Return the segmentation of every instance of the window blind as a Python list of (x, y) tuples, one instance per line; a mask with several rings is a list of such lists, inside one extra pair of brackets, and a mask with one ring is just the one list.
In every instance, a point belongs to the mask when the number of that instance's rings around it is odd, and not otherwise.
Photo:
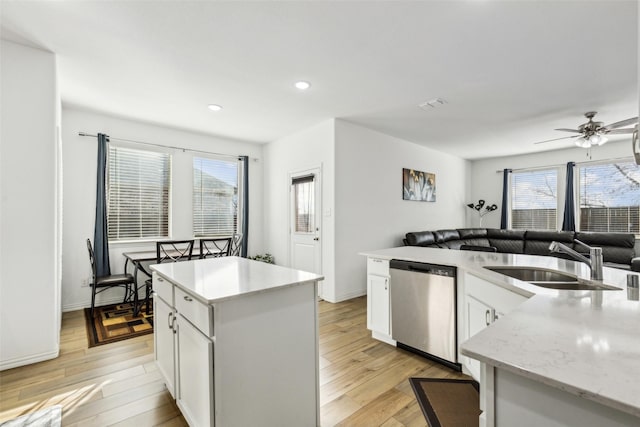
[(314, 179), (314, 175), (308, 175), (306, 176), (296, 177), (292, 179), (294, 202), (294, 222), (295, 232), (300, 233), (311, 233), (315, 232), (315, 202)]
[(109, 146), (109, 152), (107, 173), (108, 193), (107, 211), (108, 234), (111, 241), (168, 237), (170, 182), (170, 175), (171, 163), (169, 154), (114, 146)]
[(581, 231), (611, 232), (628, 232), (640, 234), (640, 167), (631, 161), (621, 161), (621, 162), (586, 165), (579, 166), (579, 195), (580, 217), (579, 227)]
[(511, 179), (511, 229), (530, 229), (557, 230), (557, 169), (531, 171), (513, 172)]
[(195, 237), (212, 236), (231, 236), (238, 231), (238, 183), (239, 179), (238, 172), (238, 162), (207, 158), (194, 157), (193, 162), (193, 228)]

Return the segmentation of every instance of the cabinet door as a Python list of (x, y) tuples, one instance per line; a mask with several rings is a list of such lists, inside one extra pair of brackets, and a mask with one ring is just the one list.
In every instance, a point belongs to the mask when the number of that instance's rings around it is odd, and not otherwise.
[(166, 386), (172, 396), (175, 398), (175, 334), (173, 328), (175, 320), (175, 311), (164, 301), (159, 297), (156, 296), (153, 300), (154, 306), (154, 315), (155, 319), (154, 326), (154, 339), (155, 359), (159, 370), (164, 378)]
[[(479, 332), (493, 322), (494, 310), (490, 307), (480, 301), (469, 295), (466, 295), (465, 301), (466, 329), (468, 334), (467, 339)], [(467, 357), (467, 361), (466, 365), (474, 378), (479, 379), (481, 366), (479, 361)]]
[(177, 403), (189, 425), (193, 427), (214, 426), (213, 373), (213, 342), (199, 331), (180, 315), (177, 326), (178, 332), (178, 382)]
[(389, 278), (387, 277), (369, 274), (368, 277), (368, 295), (367, 297), (368, 307), (367, 314), (368, 312), (367, 325), (368, 329), (388, 335), (390, 335), (390, 321), (389, 286)]

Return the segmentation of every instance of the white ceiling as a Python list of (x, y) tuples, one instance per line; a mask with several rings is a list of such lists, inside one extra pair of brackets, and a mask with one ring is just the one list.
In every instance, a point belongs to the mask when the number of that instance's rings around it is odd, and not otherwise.
[[(583, 112), (597, 110), (597, 119), (609, 123), (638, 115), (638, 6), (636, 1), (476, 1), (370, 2), (247, 2), (165, 1), (93, 2), (57, 1), (1, 2), (2, 37), (38, 46), (57, 53), (61, 95), (65, 105), (78, 106), (120, 116), (263, 144), (330, 118), (341, 118), (397, 137), (469, 159), (571, 147), (571, 142), (563, 141), (534, 145), (535, 141), (569, 135), (552, 130), (558, 127), (573, 128), (584, 122)], [(449, 103), (426, 112), (416, 105), (438, 96)], [(313, 87), (304, 93), (292, 87), (296, 80), (309, 80)], [(205, 107), (211, 103), (221, 104), (225, 110), (214, 114)]]

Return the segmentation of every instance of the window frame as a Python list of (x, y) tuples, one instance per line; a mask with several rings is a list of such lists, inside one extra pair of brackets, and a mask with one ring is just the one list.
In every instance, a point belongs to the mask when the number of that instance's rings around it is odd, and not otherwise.
[[(509, 187), (508, 196), (508, 203), (507, 228), (510, 230), (525, 230), (556, 231), (560, 229), (559, 221), (562, 219), (560, 208), (560, 187), (559, 183), (560, 173), (560, 166), (539, 167), (525, 168), (512, 171), (509, 175), (508, 183)], [(555, 227), (550, 229), (534, 228), (513, 228), (513, 222), (514, 200), (513, 193), (514, 179), (517, 174), (521, 174), (538, 172), (542, 172), (544, 171), (555, 171), (556, 177), (556, 186), (555, 190), (556, 198), (556, 204), (555, 208), (556, 214), (555, 223)]]
[(201, 159), (233, 163), (233, 159), (235, 159), (237, 178), (237, 196), (235, 232), (231, 234), (241, 234), (244, 217), (244, 199), (243, 195), (244, 189), (244, 176), (242, 168), (243, 166), (239, 157), (233, 156), (209, 154), (198, 152), (191, 156), (191, 173), (190, 177), (191, 181), (191, 234), (194, 239), (207, 238), (230, 237), (228, 234), (207, 234), (197, 235), (194, 218), (196, 212), (194, 200), (195, 192), (194, 180), (195, 164), (196, 159)]
[[(618, 163), (635, 163), (634, 157), (621, 157), (623, 158), (607, 159), (582, 163), (576, 163), (576, 172), (574, 175), (575, 202), (576, 220), (576, 231), (592, 232), (589, 230), (582, 230), (582, 202), (581, 204), (583, 186), (581, 182), (582, 169), (596, 166), (607, 165), (612, 165)], [(630, 233), (634, 234), (636, 238), (640, 238), (640, 232), (628, 231), (607, 231), (610, 232), (615, 232)]]
[(109, 237), (109, 244), (118, 245), (122, 244), (156, 242), (160, 240), (172, 238), (173, 197), (173, 175), (174, 161), (172, 151), (168, 150), (158, 149), (140, 148), (137, 144), (133, 145), (125, 143), (120, 143), (109, 142), (109, 146), (107, 152), (106, 176), (107, 232), (109, 225), (109, 201), (111, 190), (109, 187), (110, 181), (109, 173), (111, 158), (111, 149), (122, 149), (143, 152), (147, 152), (165, 155), (168, 157), (168, 172), (167, 181), (168, 185), (167, 206), (167, 236), (157, 236), (153, 237), (147, 236), (134, 238), (130, 237), (119, 239)]

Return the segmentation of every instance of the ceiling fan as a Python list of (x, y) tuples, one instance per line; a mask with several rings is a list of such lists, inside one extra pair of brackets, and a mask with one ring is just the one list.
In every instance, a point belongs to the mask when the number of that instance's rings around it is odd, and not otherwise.
[[(602, 122), (592, 121), (597, 112), (586, 112), (585, 116), (589, 121), (581, 125), (576, 129), (559, 128), (554, 130), (560, 131), (576, 133), (577, 135), (546, 140), (533, 143), (537, 144), (566, 139), (574, 139), (574, 143), (579, 147), (585, 148), (589, 148), (595, 145), (602, 145), (608, 141), (607, 134), (632, 134), (636, 129), (638, 122), (638, 117), (631, 118), (606, 125)], [(633, 125), (628, 129), (623, 127)]]

